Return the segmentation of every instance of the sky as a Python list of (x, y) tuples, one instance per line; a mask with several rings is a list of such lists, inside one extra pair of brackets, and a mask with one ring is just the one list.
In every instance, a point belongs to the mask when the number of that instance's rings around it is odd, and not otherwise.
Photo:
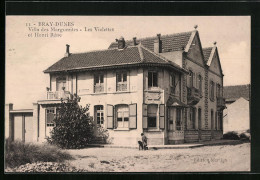
[[(85, 52), (93, 50), (107, 49), (110, 43), (115, 41), (115, 39), (123, 36), (127, 41), (134, 37), (141, 38), (153, 36), (159, 33), (162, 35), (190, 31), (194, 30), (194, 25), (198, 25), (198, 30), (203, 48), (213, 46), (213, 42), (217, 42), (218, 49), (224, 77), (224, 86), (231, 85), (250, 84), (251, 42), (251, 21), (250, 16), (149, 16), (6, 16), (6, 48), (5, 71), (5, 103), (14, 103), (14, 109), (31, 108), (33, 103), (46, 97), (46, 89), (49, 85), (49, 75), (42, 72), (63, 57), (66, 49), (66, 44), (70, 44), (70, 53)], [(59, 33), (62, 37), (50, 37), (51, 23), (54, 23), (56, 29), (72, 28), (77, 31)], [(48, 37), (35, 37), (35, 33), (46, 34), (44, 29), (48, 29)], [(94, 27), (109, 29), (111, 31), (95, 31)], [(40, 31), (31, 31), (29, 27), (37, 28)], [(63, 26), (70, 23), (74, 26)], [(84, 31), (88, 30), (92, 29), (92, 31)]]

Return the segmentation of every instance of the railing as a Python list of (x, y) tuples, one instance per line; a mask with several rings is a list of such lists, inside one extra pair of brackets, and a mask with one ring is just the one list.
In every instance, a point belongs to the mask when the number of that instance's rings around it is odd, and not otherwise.
[(191, 88), (187, 87), (187, 94), (188, 104), (193, 105), (197, 104), (200, 100), (200, 94), (198, 89), (194, 87)]
[(98, 85), (94, 85), (94, 92), (97, 93), (104, 92), (104, 85), (102, 84)]
[(117, 83), (117, 91), (127, 91), (127, 84), (125, 83)]
[(48, 100), (63, 99), (68, 99), (69, 97), (69, 100), (72, 96), (69, 91), (57, 91), (51, 92), (53, 91), (47, 91), (47, 98)]

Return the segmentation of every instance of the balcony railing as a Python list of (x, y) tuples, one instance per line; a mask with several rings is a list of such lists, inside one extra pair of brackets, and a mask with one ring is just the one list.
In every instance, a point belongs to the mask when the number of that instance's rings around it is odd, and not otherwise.
[(125, 83), (117, 83), (117, 91), (127, 91), (127, 84)]
[(217, 97), (217, 106), (218, 110), (222, 110), (226, 107), (225, 104), (225, 98), (221, 97)]
[(198, 89), (194, 87), (191, 88), (187, 87), (187, 95), (188, 103), (189, 105), (193, 105), (197, 104), (200, 100), (200, 94)]
[(67, 98), (71, 99), (72, 95), (69, 91), (53, 91), (55, 92), (51, 91), (47, 91), (47, 99), (50, 100), (56, 100), (65, 99), (69, 99)]
[(104, 84), (96, 84), (98, 85), (94, 85), (94, 91), (95, 93), (99, 93), (104, 92)]

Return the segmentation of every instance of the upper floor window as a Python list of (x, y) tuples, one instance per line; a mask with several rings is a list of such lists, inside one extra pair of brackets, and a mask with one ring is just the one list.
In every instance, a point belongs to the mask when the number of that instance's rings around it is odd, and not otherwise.
[(199, 92), (201, 96), (202, 94), (202, 76), (200, 75), (199, 74), (198, 78)]
[(148, 72), (148, 88), (154, 87), (158, 87), (158, 73), (156, 72)]
[(217, 97), (221, 97), (221, 89), (220, 84), (217, 84), (216, 91), (216, 95)]
[(104, 92), (104, 75), (102, 74), (95, 74), (94, 77), (94, 92), (96, 93), (100, 92)]
[(119, 91), (127, 91), (127, 73), (125, 72), (121, 72), (123, 73), (117, 73), (116, 78), (116, 90)]
[(176, 78), (175, 80), (175, 75), (173, 74), (171, 75), (170, 76), (170, 83), (171, 93), (175, 94), (176, 82), (175, 83)]
[(66, 77), (58, 77), (56, 80), (56, 91), (66, 90)]
[(189, 86), (190, 88), (193, 87), (193, 73), (190, 69), (189, 74)]
[(214, 87), (215, 85), (213, 81), (210, 81), (210, 99), (213, 100), (214, 100)]

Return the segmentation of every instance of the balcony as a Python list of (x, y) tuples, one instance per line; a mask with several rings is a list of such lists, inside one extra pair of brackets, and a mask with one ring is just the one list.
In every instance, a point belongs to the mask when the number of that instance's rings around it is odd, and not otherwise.
[(61, 90), (63, 91), (53, 91), (55, 92), (51, 91), (47, 91), (47, 100), (54, 100), (67, 99), (71, 99), (72, 97), (72, 93), (71, 95), (69, 91), (65, 91)]
[(226, 108), (225, 103), (225, 98), (221, 97), (217, 97), (217, 109), (220, 111)]
[(191, 88), (187, 87), (187, 95), (188, 105), (195, 105), (200, 101), (200, 97), (199, 90), (197, 88), (193, 87)]

